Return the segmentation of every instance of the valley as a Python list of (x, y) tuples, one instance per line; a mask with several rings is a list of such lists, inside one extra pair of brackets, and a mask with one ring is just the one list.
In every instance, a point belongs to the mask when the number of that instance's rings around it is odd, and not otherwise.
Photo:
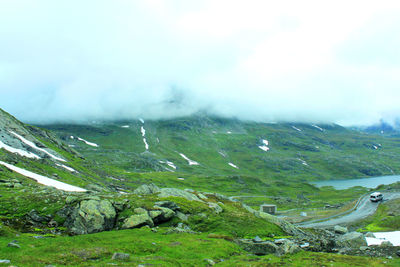
[[(78, 124), (26, 125), (0, 109), (0, 193), (1, 197), (0, 226), (0, 247), (0, 258), (24, 266), (34, 266), (47, 264), (85, 266), (108, 264), (132, 265), (155, 264), (166, 266), (195, 265), (247, 266), (250, 261), (260, 266), (271, 265), (295, 265), (318, 257), (321, 262), (336, 262), (340, 265), (366, 265), (368, 253), (376, 257), (373, 261), (376, 266), (399, 263), (395, 250), (381, 251), (379, 247), (361, 253), (358, 248), (366, 244), (362, 232), (365, 227), (369, 229), (374, 212), (381, 213), (380, 206), (376, 205), (360, 216), (351, 211), (360, 197), (367, 195), (373, 190), (383, 190), (388, 197), (398, 198), (399, 184), (381, 185), (374, 189), (359, 186), (338, 190), (331, 186), (318, 187), (312, 184), (316, 181), (391, 175), (399, 173), (400, 148), (397, 134), (372, 134), (335, 125), (288, 123), (269, 124), (212, 117), (203, 115), (167, 120), (140, 120)], [(257, 210), (263, 203), (278, 205), (277, 217)], [(337, 233), (332, 228), (339, 224), (348, 226), (349, 233)], [(314, 220), (333, 217), (342, 213), (348, 215), (322, 222), (318, 225), (311, 224)], [(364, 198), (357, 207), (373, 205)], [(341, 240), (348, 234), (352, 241)], [(394, 258), (388, 262), (383, 256)]]

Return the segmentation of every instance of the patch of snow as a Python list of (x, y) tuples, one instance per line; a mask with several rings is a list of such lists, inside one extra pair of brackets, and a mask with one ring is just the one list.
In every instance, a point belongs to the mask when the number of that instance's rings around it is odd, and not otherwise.
[(313, 124), (311, 125), (316, 128), (322, 132), (325, 130), (323, 129), (317, 125)]
[(227, 134), (232, 134), (232, 132), (231, 131), (227, 131)]
[(146, 138), (143, 138), (143, 141), (145, 145), (145, 149), (148, 150), (149, 150), (149, 146), (146, 140)]
[(267, 151), (265, 152), (269, 151), (269, 147), (265, 146), (257, 146), (264, 151)]
[(180, 178), (176, 178), (179, 180), (186, 180), (184, 178), (178, 177)]
[(394, 246), (400, 246), (400, 231), (394, 231), (392, 232), (379, 232), (373, 233), (375, 236), (375, 238), (371, 237), (366, 237), (366, 239), (368, 246), (375, 245), (380, 245), (383, 241), (387, 241), (391, 242)]
[(142, 125), (141, 127), (141, 132), (143, 139), (143, 141), (145, 145), (146, 150), (150, 149), (149, 148), (149, 146), (145, 137), (146, 131)]
[(12, 131), (9, 131), (10, 133), (14, 135), (22, 141), (22, 142), (31, 147), (42, 152), (43, 152), (48, 155), (52, 158), (59, 161), (65, 162), (67, 161), (54, 155), (50, 153), (44, 149), (38, 147), (32, 142), (28, 140), (23, 137)]
[(74, 139), (74, 136), (70, 136), (70, 139)]
[(258, 146), (261, 150), (266, 151), (266, 152), (270, 150), (269, 146), (268, 148), (269, 143), (268, 140), (264, 140), (263, 138), (262, 143), (265, 145), (259, 146)]
[(65, 165), (56, 163), (57, 166), (64, 168), (71, 172), (74, 172), (79, 173), (77, 171), (70, 167)]
[(302, 131), (302, 130), (294, 126), (292, 126), (292, 128), (300, 132)]
[(161, 143), (160, 142), (159, 138), (156, 138), (157, 143)]
[(302, 162), (303, 165), (308, 166), (309, 166), (307, 162), (305, 160), (298, 158), (298, 160)]
[(16, 153), (22, 156), (30, 158), (39, 159), (41, 158), (35, 154), (21, 149), (17, 149), (10, 146), (9, 146), (1, 141), (0, 142), (0, 149), (3, 148), (8, 151), (12, 153)]
[(65, 191), (78, 192), (85, 192), (86, 190), (82, 188), (67, 184), (47, 177), (31, 172), (26, 170), (7, 163), (0, 161), (0, 164), (6, 167), (11, 170), (16, 172), (22, 175), (30, 178), (35, 180), (39, 183), (48, 186), (54, 187), (61, 190)]
[(83, 142), (90, 146), (97, 147), (98, 147), (98, 145), (94, 143), (88, 141), (79, 137), (78, 136), (78, 140)]
[(383, 130), (379, 133), (384, 134), (384, 131)]
[(373, 147), (376, 151), (378, 148), (378, 147), (374, 145), (373, 146)]
[(199, 165), (199, 163), (190, 159), (183, 154), (181, 153), (179, 153), (181, 157), (188, 161), (189, 165)]
[(218, 152), (221, 156), (226, 157), (227, 155), (226, 154), (220, 151)]
[(141, 118), (139, 118), (139, 121), (143, 124), (146, 122)]
[(214, 130), (211, 132), (214, 134), (218, 133)]
[(167, 161), (168, 166), (169, 166), (174, 169), (178, 168), (173, 164), (175, 163), (168, 161)]
[(124, 128), (130, 128), (130, 126), (128, 125), (124, 125), (120, 127)]
[(75, 145), (67, 145), (70, 147), (75, 147)]
[(229, 163), (227, 164), (234, 168), (239, 169), (236, 165), (232, 163)]

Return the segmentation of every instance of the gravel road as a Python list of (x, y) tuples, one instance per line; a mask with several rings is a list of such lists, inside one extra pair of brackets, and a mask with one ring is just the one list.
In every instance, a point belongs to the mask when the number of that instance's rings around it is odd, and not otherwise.
[[(380, 202), (376, 203), (369, 200), (369, 195), (362, 198), (356, 208), (351, 212), (345, 215), (339, 217), (333, 216), (324, 219), (311, 221), (299, 224), (297, 225), (301, 227), (312, 228), (326, 228), (331, 227), (337, 225), (341, 225), (351, 223), (361, 219), (363, 219), (375, 213)], [(400, 192), (382, 192), (384, 199), (383, 201), (387, 201), (393, 199), (400, 198)]]

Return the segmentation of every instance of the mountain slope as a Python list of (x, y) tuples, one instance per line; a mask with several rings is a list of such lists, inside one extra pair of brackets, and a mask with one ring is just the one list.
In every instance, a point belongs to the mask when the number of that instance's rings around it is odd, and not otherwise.
[[(394, 174), (399, 172), (400, 148), (396, 137), (373, 135), (344, 128), (338, 125), (312, 125), (295, 123), (269, 124), (198, 116), (171, 120), (142, 122), (140, 121), (101, 123), (86, 125), (47, 125), (46, 128), (53, 130), (63, 139), (87, 157), (106, 165), (112, 165), (131, 172), (156, 171), (166, 171), (210, 176), (229, 175), (241, 175), (257, 177), (266, 180), (303, 181), (362, 177)], [(100, 147), (92, 147), (77, 139), (71, 139), (70, 136), (78, 136), (96, 143)]]
[[(33, 185), (37, 182), (44, 185), (49, 185), (65, 191), (86, 191), (82, 187), (95, 183), (102, 184), (100, 177), (92, 170), (86, 166), (88, 164), (80, 154), (63, 143), (54, 135), (49, 131), (22, 123), (7, 113), (0, 109), (0, 173), (3, 180), (12, 179), (16, 179)], [(79, 186), (74, 187), (70, 185)]]

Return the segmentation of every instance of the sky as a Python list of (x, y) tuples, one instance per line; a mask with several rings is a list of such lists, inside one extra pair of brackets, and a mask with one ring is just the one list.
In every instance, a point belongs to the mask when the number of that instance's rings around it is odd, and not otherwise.
[(0, 107), (23, 121), (34, 123), (67, 122), (138, 118), (155, 119), (189, 115), (200, 111), (223, 116), (266, 122), (287, 121), (310, 122), (331, 122), (346, 125), (368, 125), (383, 119), (390, 121), (400, 116), (400, 1), (339, 0), (333, 1), (205, 0), (201, 1), (179, 0), (82, 0), (0, 0)]

